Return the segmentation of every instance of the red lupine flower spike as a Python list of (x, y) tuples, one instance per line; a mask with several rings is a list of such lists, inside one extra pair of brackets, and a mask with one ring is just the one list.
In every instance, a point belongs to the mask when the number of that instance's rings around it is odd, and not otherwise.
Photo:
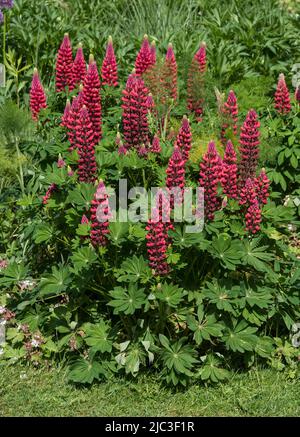
[(291, 110), (291, 105), (290, 100), (289, 91), (286, 84), (284, 74), (280, 74), (279, 77), (277, 87), (274, 98), (275, 102), (274, 101), (274, 106), (277, 112), (282, 115), (288, 114)]
[(73, 65), (73, 59), (71, 43), (67, 32), (64, 36), (62, 43), (58, 51), (56, 65), (56, 91), (59, 92), (64, 91), (68, 86), (70, 91), (74, 88), (73, 77), (73, 71), (72, 73)]
[(83, 105), (83, 100), (82, 85), (79, 89), (79, 94), (75, 97), (73, 99), (70, 111), (68, 116), (66, 120), (66, 126), (68, 130), (67, 133), (70, 144), (69, 151), (75, 150), (76, 146), (76, 140), (75, 142), (76, 133), (77, 119), (79, 116), (80, 111)]
[(177, 99), (177, 93), (178, 95), (177, 86), (177, 65), (175, 55), (173, 49), (173, 47), (171, 43), (169, 43), (166, 55), (165, 62), (165, 66), (166, 72), (164, 80), (165, 82), (165, 87), (170, 97), (171, 98), (175, 100)]
[(48, 189), (42, 201), (45, 206), (48, 202), (53, 192), (56, 190), (57, 186), (55, 184), (51, 184)]
[(180, 148), (182, 155), (183, 158), (186, 162), (189, 158), (189, 153), (192, 146), (192, 136), (189, 121), (187, 117), (183, 115), (182, 123), (178, 133), (176, 141), (176, 145)]
[(215, 212), (221, 207), (221, 200), (217, 193), (218, 183), (221, 177), (220, 172), (220, 158), (216, 150), (214, 142), (210, 142), (208, 146), (208, 150), (206, 154), (204, 154), (202, 161), (200, 164), (200, 172), (199, 185), (204, 188), (204, 197), (205, 217), (209, 220), (213, 220)]
[(118, 86), (118, 81), (117, 64), (115, 55), (113, 45), (112, 37), (110, 36), (108, 40), (108, 44), (107, 46), (106, 53), (102, 66), (102, 84), (115, 87)]
[(249, 233), (254, 234), (255, 234), (260, 231), (261, 215), (261, 211), (258, 200), (257, 201), (256, 197), (252, 204), (248, 207), (246, 213), (245, 212), (246, 229)]
[(256, 198), (256, 189), (254, 180), (250, 178), (248, 178), (245, 183), (240, 192), (240, 197), (239, 204), (249, 206), (254, 203), (254, 202)]
[(260, 143), (259, 138), (260, 134), (259, 130), (260, 124), (258, 117), (255, 111), (252, 108), (247, 114), (245, 122), (241, 128), (240, 141), (240, 150), (239, 177), (239, 183), (241, 187), (249, 177), (251, 178), (255, 176), (259, 154), (259, 145)]
[(257, 198), (260, 204), (266, 204), (269, 196), (269, 193), (270, 181), (268, 177), (265, 172), (265, 169), (262, 169), (260, 174), (259, 175), (255, 180), (255, 188), (257, 196)]
[(30, 107), (32, 118), (33, 120), (37, 121), (40, 110), (46, 108), (47, 106), (46, 99), (46, 95), (43, 87), (40, 81), (38, 71), (35, 67), (34, 71), (31, 85), (30, 96)]
[(124, 146), (122, 141), (121, 140), (118, 148), (118, 154), (121, 155), (126, 155), (127, 151), (126, 147)]
[(204, 101), (204, 80), (206, 69), (206, 44), (203, 42), (195, 55), (192, 61), (190, 69), (188, 75), (187, 92), (188, 96), (187, 104), (188, 110), (194, 113), (198, 122), (202, 120)]
[(156, 62), (156, 45), (155, 41), (152, 41), (150, 48), (151, 58), (151, 65), (154, 65)]
[(89, 221), (86, 215), (83, 215), (81, 220), (81, 224), (89, 224)]
[(77, 120), (75, 141), (77, 148), (79, 156), (78, 167), (78, 174), (80, 182), (94, 182), (96, 179), (97, 170), (97, 166), (95, 156), (95, 147), (93, 126), (89, 116), (88, 110), (84, 105), (81, 109)]
[(136, 74), (138, 75), (142, 75), (149, 67), (153, 65), (153, 53), (151, 52), (151, 48), (149, 42), (148, 36), (144, 34), (144, 37), (142, 45), (135, 62), (135, 66)]
[(81, 43), (79, 43), (78, 46), (77, 52), (75, 57), (72, 70), (73, 78), (73, 82), (74, 86), (83, 83), (85, 78), (86, 72), (86, 63), (84, 57), (83, 49)]
[(95, 193), (94, 198), (91, 203), (90, 215), (91, 227), (91, 242), (93, 246), (106, 246), (108, 242), (109, 226), (109, 220), (111, 216), (108, 199), (108, 195), (104, 184), (102, 180), (100, 180)]
[(298, 102), (300, 102), (300, 86), (298, 86), (295, 91), (295, 100)]
[(123, 133), (126, 149), (135, 148), (138, 150), (142, 144), (148, 144), (149, 140), (148, 114), (147, 101), (149, 90), (145, 87), (143, 79), (135, 74), (135, 70), (128, 78), (125, 89), (122, 92), (122, 106), (123, 112), (122, 116), (123, 124)]
[(100, 91), (101, 86), (97, 66), (94, 60), (93, 56), (90, 56), (90, 61), (84, 83), (83, 94), (83, 100), (88, 110), (89, 116), (93, 126), (94, 134), (94, 138), (95, 144), (98, 144), (102, 136), (102, 132), (101, 128), (102, 122), (102, 113)]
[(149, 265), (153, 270), (153, 274), (163, 276), (169, 274), (169, 266), (167, 262), (167, 254), (166, 256), (168, 241), (167, 243), (167, 239), (165, 227), (160, 218), (159, 210), (157, 208), (153, 208), (151, 217), (146, 227), (147, 233), (146, 237), (147, 243), (147, 249), (149, 261)]
[[(167, 177), (166, 180), (166, 185), (169, 189), (174, 188), (179, 188), (181, 195), (182, 196), (185, 183), (185, 160), (182, 155), (180, 148), (175, 144), (172, 156), (169, 160), (167, 169), (166, 170)], [(181, 202), (181, 198), (173, 197), (171, 204), (173, 208), (174, 203), (179, 205)]]
[(71, 104), (69, 99), (68, 98), (66, 104), (65, 108), (64, 113), (61, 119), (61, 126), (66, 127), (68, 126), (68, 121), (70, 114), (71, 108)]
[(227, 100), (224, 104), (223, 108), (222, 109), (222, 114), (225, 120), (224, 120), (221, 131), (221, 140), (224, 145), (226, 142), (226, 130), (231, 127), (233, 135), (236, 136), (237, 132), (238, 112), (238, 110), (237, 99), (233, 90), (230, 90)]
[(161, 153), (161, 148), (159, 138), (157, 135), (154, 135), (152, 142), (151, 148), (151, 152), (156, 153)]
[(231, 141), (229, 140), (227, 144), (223, 160), (222, 171), (221, 184), (223, 188), (223, 193), (229, 197), (236, 199), (238, 191), (237, 184), (237, 160), (235, 151)]

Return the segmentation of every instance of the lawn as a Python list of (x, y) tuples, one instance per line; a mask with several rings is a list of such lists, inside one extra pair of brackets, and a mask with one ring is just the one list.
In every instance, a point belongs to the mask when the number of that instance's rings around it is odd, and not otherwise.
[(235, 374), (229, 382), (215, 386), (193, 385), (185, 390), (173, 390), (163, 387), (154, 377), (144, 376), (132, 381), (121, 379), (113, 379), (106, 383), (94, 385), (88, 388), (77, 388), (67, 383), (64, 371), (26, 368), (18, 366), (12, 367), (3, 366), (0, 373), (0, 416), (7, 416), (265, 416), (299, 416), (300, 412), (299, 392), (300, 388), (300, 380), (288, 380), (285, 374), (269, 370), (253, 370), (245, 374)]

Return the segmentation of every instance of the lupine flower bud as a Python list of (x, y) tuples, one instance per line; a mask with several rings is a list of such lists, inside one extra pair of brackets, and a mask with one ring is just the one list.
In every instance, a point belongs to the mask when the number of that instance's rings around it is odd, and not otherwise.
[(66, 120), (67, 133), (70, 144), (69, 151), (73, 151), (76, 147), (76, 142), (75, 140), (76, 136), (76, 132), (77, 120), (79, 116), (80, 111), (83, 105), (83, 96), (82, 89), (77, 96), (73, 99), (70, 111)]
[(221, 176), (220, 171), (220, 162), (219, 157), (216, 150), (214, 142), (210, 142), (208, 146), (208, 151), (203, 157), (202, 161), (200, 164), (200, 172), (199, 185), (204, 188), (205, 217), (209, 220), (213, 220), (215, 211), (219, 209), (221, 205), (221, 200), (218, 195), (217, 190), (219, 181)]
[(81, 224), (89, 224), (89, 221), (86, 215), (83, 215), (81, 219)]
[(249, 177), (251, 178), (255, 176), (256, 169), (259, 155), (259, 147), (258, 147), (260, 143), (259, 138), (260, 134), (259, 130), (260, 124), (258, 117), (255, 111), (252, 108), (248, 113), (245, 122), (241, 128), (240, 141), (240, 151), (239, 178), (239, 182), (241, 187)]
[(239, 204), (249, 206), (253, 204), (256, 198), (256, 188), (254, 180), (250, 178), (248, 178), (245, 183), (240, 192), (240, 197)]
[(274, 98), (275, 101), (274, 106), (276, 110), (279, 114), (284, 115), (289, 113), (291, 109), (291, 105), (290, 100), (289, 91), (286, 84), (284, 74), (280, 74), (279, 77), (277, 87)]
[(95, 156), (95, 147), (93, 126), (88, 113), (87, 109), (84, 105), (79, 113), (79, 117), (77, 118), (76, 133), (75, 141), (79, 155), (78, 168), (79, 182), (93, 182), (96, 180), (97, 166)]
[(300, 86), (298, 86), (295, 91), (295, 98), (297, 102), (300, 102)]
[(39, 78), (38, 70), (35, 67), (31, 85), (30, 96), (30, 107), (32, 118), (33, 120), (37, 121), (40, 110), (47, 107), (46, 101), (46, 97), (45, 92)]
[(65, 34), (61, 45), (58, 51), (56, 65), (56, 91), (61, 92), (68, 86), (70, 90), (74, 88), (73, 79), (73, 71), (72, 73), (73, 63), (72, 49), (68, 33)]
[(153, 66), (156, 62), (156, 45), (155, 41), (152, 41), (150, 48), (151, 56), (151, 60)]
[(223, 193), (229, 197), (236, 199), (238, 190), (237, 189), (237, 160), (235, 151), (231, 141), (229, 140), (227, 144), (223, 160), (222, 172), (221, 183), (223, 189)]
[(195, 114), (197, 120), (199, 123), (202, 119), (204, 100), (204, 80), (206, 69), (206, 44), (203, 42), (195, 55), (192, 61), (191, 66), (189, 70), (188, 77), (187, 89), (188, 99), (188, 109)]
[(52, 194), (56, 189), (57, 188), (55, 184), (51, 184), (48, 189), (42, 201), (45, 206), (48, 202)]
[(68, 119), (70, 114), (71, 108), (71, 104), (69, 99), (68, 98), (66, 104), (65, 108), (64, 113), (61, 119), (61, 126), (66, 127), (68, 126)]
[(164, 80), (165, 84), (164, 85), (166, 89), (168, 95), (175, 100), (177, 99), (177, 65), (175, 55), (174, 53), (172, 44), (170, 43), (167, 50), (165, 61), (165, 75)]
[(83, 101), (86, 106), (88, 110), (89, 116), (93, 126), (94, 134), (94, 138), (95, 144), (98, 144), (102, 136), (101, 124), (102, 124), (101, 110), (102, 110), (101, 106), (100, 87), (101, 86), (96, 63), (92, 57), (89, 64), (87, 73), (85, 78), (83, 92)]
[(255, 180), (255, 188), (257, 196), (257, 198), (260, 204), (266, 204), (269, 196), (269, 193), (270, 181), (263, 168), (261, 172), (259, 175)]
[(233, 90), (230, 90), (227, 100), (224, 104), (222, 111), (224, 119), (224, 120), (221, 131), (221, 140), (224, 145), (226, 142), (226, 130), (231, 127), (233, 135), (236, 136), (237, 132), (238, 112), (238, 110), (237, 99)]
[(171, 200), (171, 204), (173, 208), (174, 203), (178, 205), (181, 203), (185, 182), (185, 161), (179, 148), (176, 144), (174, 147), (173, 153), (170, 159), (169, 158), (168, 166), (166, 170), (167, 177), (166, 180), (166, 186), (170, 189), (175, 188), (180, 189), (178, 195), (172, 196), (175, 198)]
[(108, 195), (104, 184), (102, 180), (100, 180), (96, 190), (94, 198), (91, 203), (91, 210), (90, 208), (91, 216), (90, 220), (91, 222), (91, 242), (95, 247), (100, 246), (106, 246), (108, 242), (107, 236), (109, 233), (109, 220), (111, 216), (108, 199)]
[(161, 148), (159, 138), (156, 134), (153, 138), (151, 148), (151, 152), (156, 153), (161, 153)]
[(192, 136), (189, 121), (186, 116), (183, 116), (182, 123), (178, 133), (176, 141), (176, 145), (180, 148), (182, 155), (183, 158), (186, 162), (189, 158), (189, 153), (192, 146)]
[(119, 146), (118, 150), (118, 154), (121, 155), (126, 155), (127, 151), (126, 147), (124, 146), (122, 141), (121, 140)]
[(65, 161), (60, 157), (59, 158), (57, 162), (57, 167), (60, 168), (64, 168), (66, 165)]
[(148, 68), (154, 64), (153, 51), (153, 49), (151, 50), (147, 34), (146, 36), (145, 34), (144, 39), (141, 48), (138, 54), (135, 62), (135, 66), (136, 74), (138, 75), (142, 75)]
[(147, 233), (146, 237), (147, 243), (147, 249), (149, 261), (149, 266), (153, 271), (155, 275), (159, 275), (161, 276), (169, 274), (169, 266), (167, 262), (167, 242), (166, 233), (164, 225), (160, 219), (158, 209), (154, 208), (152, 211), (152, 215), (148, 222), (146, 227)]
[(126, 149), (135, 148), (138, 150), (142, 144), (148, 144), (149, 141), (148, 112), (147, 104), (148, 90), (145, 86), (143, 80), (133, 72), (128, 78), (125, 89), (123, 91), (122, 102), (123, 116), (122, 114), (123, 126), (123, 132)]
[(118, 86), (118, 81), (117, 64), (116, 60), (113, 46), (112, 37), (110, 36), (108, 40), (108, 44), (107, 46), (106, 53), (102, 66), (102, 84), (115, 87)]
[(73, 82), (74, 86), (83, 83), (85, 78), (86, 72), (86, 64), (83, 51), (82, 45), (83, 44), (79, 43), (76, 55), (74, 61), (72, 69), (73, 78)]

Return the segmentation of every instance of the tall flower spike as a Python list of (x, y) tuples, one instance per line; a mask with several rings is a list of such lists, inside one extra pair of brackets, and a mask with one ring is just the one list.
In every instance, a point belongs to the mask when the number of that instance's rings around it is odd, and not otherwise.
[(71, 104), (69, 99), (67, 99), (65, 109), (63, 115), (61, 119), (61, 126), (66, 127), (68, 126), (69, 119), (71, 108)]
[(240, 192), (240, 197), (239, 204), (248, 206), (248, 207), (254, 203), (257, 196), (256, 193), (256, 188), (254, 179), (248, 178), (245, 183)]
[(86, 64), (83, 51), (82, 44), (80, 43), (79, 42), (77, 52), (75, 57), (72, 69), (73, 78), (73, 82), (74, 86), (83, 83), (85, 78), (86, 72)]
[(149, 67), (153, 65), (153, 53), (150, 46), (148, 36), (144, 34), (144, 37), (142, 45), (140, 50), (137, 56), (135, 63), (136, 74), (138, 75), (142, 75)]
[(189, 121), (186, 116), (183, 116), (182, 123), (178, 133), (176, 141), (176, 145), (180, 148), (182, 155), (183, 158), (186, 162), (189, 158), (189, 153), (192, 146), (192, 136)]
[(205, 217), (209, 220), (213, 220), (215, 212), (221, 207), (221, 200), (218, 195), (217, 190), (220, 177), (220, 162), (219, 157), (216, 150), (214, 142), (210, 142), (208, 146), (208, 150), (206, 154), (204, 154), (202, 161), (200, 164), (200, 172), (199, 185), (204, 188), (204, 199)]
[(268, 177), (265, 172), (265, 169), (262, 169), (260, 174), (259, 175), (255, 180), (255, 188), (257, 196), (257, 198), (260, 204), (266, 204), (269, 196), (269, 193), (270, 181)]
[(108, 41), (105, 58), (104, 59), (102, 66), (102, 84), (115, 87), (118, 86), (118, 81), (117, 64), (113, 46), (112, 36), (109, 36)]
[(148, 94), (148, 90), (145, 86), (143, 81), (134, 71), (128, 78), (125, 89), (122, 92), (122, 106), (123, 112), (122, 116), (123, 126), (123, 132), (126, 149), (135, 148), (138, 150), (142, 144), (148, 144), (149, 140), (148, 113), (147, 102)]
[(172, 156), (169, 160), (167, 169), (166, 170), (167, 177), (166, 180), (166, 185), (169, 189), (176, 188), (181, 190), (177, 193), (179, 197), (175, 196), (175, 198), (171, 200), (171, 204), (173, 208), (174, 203), (176, 204), (180, 204), (183, 191), (185, 183), (185, 161), (183, 157), (179, 147), (175, 144)]
[(161, 153), (161, 148), (159, 138), (157, 135), (154, 135), (152, 142), (151, 148), (151, 152), (156, 153)]
[(177, 98), (178, 91), (177, 90), (177, 65), (175, 55), (173, 49), (173, 47), (171, 43), (169, 43), (166, 55), (165, 62), (165, 78), (164, 78), (166, 90), (170, 97), (176, 100)]
[(198, 122), (202, 120), (204, 100), (204, 81), (206, 70), (206, 46), (205, 42), (202, 42), (201, 46), (195, 55), (192, 61), (188, 74), (187, 93), (188, 97), (187, 102), (189, 111), (194, 113)]
[(224, 104), (223, 111), (224, 123), (223, 121), (221, 132), (221, 140), (224, 145), (226, 142), (226, 132), (228, 128), (231, 128), (232, 130), (233, 135), (236, 136), (237, 134), (238, 111), (237, 99), (233, 90), (230, 90), (227, 100)]
[(223, 160), (222, 172), (221, 183), (223, 189), (223, 193), (229, 197), (236, 199), (238, 191), (237, 188), (237, 160), (235, 151), (231, 141), (229, 140), (227, 143)]
[(106, 246), (108, 242), (109, 226), (109, 220), (111, 216), (108, 199), (108, 195), (104, 184), (102, 180), (100, 180), (95, 193), (94, 198), (91, 203), (90, 215), (91, 227), (91, 242), (94, 247), (101, 246)]
[(97, 67), (96, 63), (92, 57), (90, 57), (90, 61), (84, 83), (83, 94), (83, 101), (87, 108), (89, 113), (90, 119), (92, 123), (94, 132), (94, 138), (95, 144), (98, 144), (102, 136), (102, 132), (101, 128), (102, 122), (102, 113), (100, 91), (100, 86), (101, 86)]
[(59, 92), (64, 91), (68, 86), (70, 91), (74, 88), (73, 79), (73, 71), (72, 73), (73, 65), (73, 60), (71, 43), (67, 32), (64, 37), (60, 47), (58, 51), (56, 63), (56, 91)]
[(95, 156), (95, 147), (93, 127), (85, 104), (81, 109), (79, 115), (77, 119), (76, 132), (76, 136), (75, 141), (77, 148), (79, 156), (78, 167), (78, 174), (80, 182), (92, 182), (92, 183), (96, 180), (97, 166)]
[(73, 99), (70, 111), (68, 116), (66, 120), (67, 133), (70, 144), (69, 151), (75, 150), (76, 146), (76, 142), (75, 140), (76, 136), (76, 132), (77, 120), (79, 116), (80, 111), (83, 105), (83, 97), (82, 88), (80, 88), (79, 94), (75, 97)]
[(150, 48), (151, 56), (151, 65), (154, 65), (156, 62), (156, 45), (155, 41), (152, 41)]
[(169, 274), (169, 266), (167, 262), (167, 240), (165, 227), (160, 218), (159, 210), (155, 207), (152, 211), (151, 217), (148, 221), (146, 228), (147, 232), (146, 238), (147, 242), (147, 248), (149, 263), (149, 265), (155, 275), (163, 276)]
[(288, 114), (291, 110), (291, 105), (290, 100), (289, 91), (286, 84), (284, 74), (280, 74), (279, 77), (277, 87), (274, 98), (274, 106), (277, 112), (282, 115)]
[(257, 201), (256, 197), (252, 204), (248, 207), (246, 213), (245, 212), (246, 229), (249, 233), (254, 234), (255, 234), (260, 230), (261, 216), (261, 211), (258, 200)]
[(247, 114), (245, 122), (241, 128), (240, 141), (240, 152), (239, 175), (239, 185), (242, 186), (249, 177), (252, 178), (255, 176), (259, 154), (259, 145), (260, 143), (259, 138), (260, 134), (259, 130), (260, 124), (258, 117), (255, 111), (252, 108)]
[(46, 100), (46, 95), (43, 87), (40, 81), (38, 71), (35, 67), (31, 85), (30, 96), (30, 107), (32, 118), (33, 120), (37, 121), (40, 110), (47, 107)]

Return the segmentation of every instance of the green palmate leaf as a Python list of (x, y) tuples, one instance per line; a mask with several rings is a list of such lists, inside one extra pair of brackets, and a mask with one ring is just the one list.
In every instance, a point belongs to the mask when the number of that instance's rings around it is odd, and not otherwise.
[(195, 341), (198, 345), (202, 343), (203, 340), (211, 340), (211, 337), (218, 337), (222, 336), (222, 332), (224, 328), (222, 325), (216, 322), (216, 317), (213, 315), (204, 315), (204, 307), (201, 305), (199, 305), (197, 315), (199, 317), (189, 316), (187, 319), (188, 326), (194, 333), (193, 337)]
[(38, 225), (34, 233), (34, 240), (36, 244), (39, 244), (43, 242), (47, 242), (51, 240), (55, 235), (56, 233), (53, 227), (49, 224), (41, 224), (39, 225)]
[(197, 233), (188, 233), (185, 231), (186, 227), (182, 229), (180, 226), (176, 226), (175, 231), (169, 231), (169, 233), (172, 238), (172, 239), (174, 246), (177, 246), (181, 248), (185, 248), (195, 246), (202, 250), (206, 250), (210, 243), (209, 241), (205, 239), (204, 234), (203, 232)]
[(77, 231), (76, 229), (76, 234), (80, 236), (89, 236), (90, 234), (91, 227), (90, 223), (80, 223), (78, 226)]
[(205, 359), (204, 363), (199, 372), (199, 375), (202, 380), (210, 380), (210, 381), (215, 383), (228, 379), (230, 376), (230, 372), (224, 368), (220, 367), (221, 363), (221, 360), (216, 356), (212, 354), (209, 354)]
[(132, 258), (128, 258), (122, 263), (121, 268), (117, 270), (118, 282), (132, 282), (136, 281), (147, 282), (148, 279), (151, 278), (151, 271), (146, 260), (141, 256), (138, 258), (135, 254)]
[(267, 263), (268, 262), (274, 260), (274, 255), (268, 252), (268, 246), (263, 246), (257, 247), (261, 239), (258, 238), (251, 241), (244, 241), (243, 246), (243, 251), (242, 262), (255, 268), (256, 270), (270, 274), (272, 278), (277, 277), (277, 275), (275, 274)]
[(109, 238), (112, 242), (113, 244), (118, 246), (126, 240), (129, 230), (129, 224), (120, 222), (116, 221), (118, 222), (111, 222), (109, 225), (109, 230), (110, 230), (109, 234)]
[(226, 268), (231, 270), (235, 270), (236, 266), (241, 263), (242, 251), (242, 246), (240, 240), (231, 240), (230, 235), (222, 234), (217, 237), (214, 237), (211, 246), (208, 247), (208, 251), (216, 258), (220, 260), (222, 266)]
[(78, 185), (74, 190), (70, 192), (67, 198), (66, 202), (69, 203), (77, 205), (80, 209), (87, 210), (90, 208), (90, 205), (95, 193), (95, 188), (93, 185), (89, 184), (81, 183), (83, 184)]
[(178, 287), (177, 285), (165, 283), (162, 283), (159, 290), (156, 294), (157, 299), (158, 299), (164, 302), (171, 307), (177, 307), (178, 304), (182, 301), (183, 297), (183, 289)]
[(114, 314), (124, 313), (125, 314), (134, 314), (134, 312), (142, 307), (142, 305), (146, 303), (146, 296), (143, 289), (138, 289), (137, 283), (129, 284), (128, 290), (122, 287), (115, 287), (112, 291), (108, 292), (113, 299), (107, 305), (114, 307)]
[(223, 310), (228, 312), (235, 313), (235, 309), (234, 308), (235, 304), (235, 300), (237, 296), (239, 291), (238, 287), (227, 288), (226, 283), (224, 286), (219, 282), (215, 280), (211, 283), (206, 283), (205, 288), (201, 292), (202, 296), (208, 299), (210, 303), (215, 304), (219, 310)]
[(72, 263), (73, 261), (74, 268), (77, 273), (83, 269), (84, 268), (90, 268), (92, 264), (96, 262), (97, 260), (97, 256), (94, 249), (88, 246), (84, 247), (82, 247), (77, 250), (71, 257)]
[(48, 274), (42, 277), (40, 285), (40, 295), (59, 294), (67, 290), (72, 280), (68, 267), (62, 266), (58, 268), (54, 266), (52, 269), (52, 274)]
[(100, 322), (94, 325), (89, 323), (83, 326), (82, 329), (85, 331), (86, 335), (84, 338), (85, 341), (88, 346), (92, 347), (93, 351), (98, 351), (103, 353), (106, 352), (111, 352), (112, 348), (112, 341), (109, 337), (109, 333), (110, 327), (101, 319)]
[(9, 286), (19, 282), (20, 281), (26, 278), (27, 272), (28, 272), (28, 268), (21, 263), (13, 262), (9, 264), (9, 266), (2, 272), (3, 276), (4, 277), (0, 277), (0, 284), (4, 286)]
[(255, 348), (255, 352), (259, 355), (264, 358), (269, 358), (271, 357), (273, 352), (275, 349), (274, 341), (272, 338), (265, 336), (258, 338), (258, 340)]
[(246, 351), (253, 351), (256, 346), (258, 338), (255, 334), (257, 328), (249, 326), (245, 320), (240, 321), (234, 320), (232, 324), (232, 327), (226, 326), (224, 334), (222, 339), (225, 343), (227, 348), (235, 352), (240, 352), (242, 353)]
[(100, 363), (95, 361), (90, 361), (83, 358), (79, 358), (71, 364), (69, 368), (68, 379), (73, 382), (85, 384), (91, 384), (95, 380), (99, 380), (101, 375), (103, 375), (103, 369)]

